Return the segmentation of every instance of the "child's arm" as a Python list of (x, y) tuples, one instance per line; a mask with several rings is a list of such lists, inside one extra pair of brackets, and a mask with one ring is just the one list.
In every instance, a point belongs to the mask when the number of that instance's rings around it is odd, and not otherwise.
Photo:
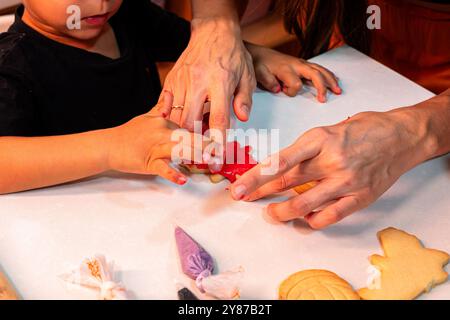
[(284, 24), (283, 15), (281, 10), (275, 10), (271, 13), (263, 18), (243, 27), (242, 30), (242, 36), (245, 41), (259, 45), (264, 47), (275, 48), (279, 46), (284, 45), (292, 41), (296, 41), (297, 39), (295, 35), (293, 35), (286, 31)]
[(171, 157), (172, 148), (179, 143), (171, 142), (171, 136), (176, 126), (160, 117), (149, 113), (135, 118), (123, 125), (115, 128), (62, 136), (29, 138), (21, 137), (0, 137), (0, 194), (10, 193), (54, 185), (76, 180), (111, 170), (133, 173), (158, 175), (180, 185), (186, 182), (187, 178), (169, 165)]
[(289, 96), (295, 96), (302, 88), (304, 79), (310, 81), (317, 90), (317, 98), (319, 102), (326, 103), (327, 91), (328, 88), (332, 93), (339, 95), (343, 92), (339, 86), (337, 77), (329, 70), (319, 65), (304, 60), (280, 53), (274, 50), (248, 43), (246, 43), (246, 46), (252, 56), (254, 64), (256, 78), (259, 84), (268, 90), (277, 93), (282, 91)]
[(0, 137), (0, 194), (9, 193), (42, 187), (63, 183), (98, 174), (109, 169), (107, 160), (108, 156), (108, 146), (110, 142), (108, 138), (110, 131), (102, 130), (78, 134), (62, 136), (29, 138), (19, 137)]

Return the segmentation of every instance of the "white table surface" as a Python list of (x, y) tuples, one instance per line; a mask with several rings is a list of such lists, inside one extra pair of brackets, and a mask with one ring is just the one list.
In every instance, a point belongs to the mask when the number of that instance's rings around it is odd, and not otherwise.
[[(220, 270), (241, 266), (246, 270), (242, 285), (242, 298), (276, 299), (278, 284), (290, 274), (303, 269), (322, 268), (336, 272), (357, 288), (365, 285), (367, 277), (368, 255), (381, 252), (375, 233), (386, 227), (393, 226), (417, 235), (429, 247), (450, 252), (450, 157), (446, 156), (421, 165), (401, 178), (378, 202), (341, 223), (324, 231), (312, 231), (301, 221), (288, 224), (275, 224), (267, 222), (262, 211), (267, 201), (249, 204), (233, 202), (224, 190), (226, 183), (212, 185), (206, 177), (195, 176), (185, 187), (172, 186), (158, 178), (113, 174), (64, 186), (0, 197), (0, 263), (25, 299), (95, 299), (97, 294), (85, 289), (69, 288), (57, 277), (92, 254), (101, 253), (115, 261), (118, 271), (117, 275), (130, 291), (134, 299), (157, 299), (176, 298), (174, 282), (190, 283), (180, 273), (173, 235), (173, 226), (177, 224), (183, 227), (216, 258)], [(317, 104), (308, 92), (293, 98), (261, 92), (255, 93), (253, 119), (244, 127), (281, 128), (282, 146), (286, 146), (307, 129), (317, 126), (336, 123), (358, 112), (370, 110), (382, 111), (398, 106), (410, 105), (433, 96), (429, 92), (350, 48), (342, 48), (313, 59), (333, 70), (341, 79), (345, 93), (339, 97), (332, 96), (329, 103), (323, 105)], [(445, 283), (421, 298), (428, 299), (450, 299), (450, 283)]]

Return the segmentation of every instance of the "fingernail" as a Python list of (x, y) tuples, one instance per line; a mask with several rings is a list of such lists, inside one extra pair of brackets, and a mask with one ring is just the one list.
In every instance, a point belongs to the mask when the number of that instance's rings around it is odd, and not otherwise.
[(243, 185), (239, 185), (235, 187), (233, 192), (234, 196), (234, 198), (238, 200), (242, 200), (246, 194), (246, 187)]
[(178, 176), (177, 182), (178, 180), (178, 184), (183, 185), (187, 182), (187, 181), (186, 177), (182, 176), (180, 176), (179, 178)]
[(241, 108), (244, 113), (247, 114), (249, 113), (249, 109), (247, 105), (242, 105), (242, 107)]
[(212, 162), (213, 163), (208, 163), (209, 168), (212, 173), (219, 173), (222, 169), (223, 165), (220, 160), (219, 160), (216, 158), (214, 158)]
[(282, 223), (278, 220), (273, 218), (269, 213), (269, 209), (267, 207), (265, 208), (264, 208), (262, 213), (263, 217), (264, 220), (270, 224), (275, 225), (279, 225)]
[(280, 222), (280, 220), (277, 216), (272, 208), (273, 206), (273, 204), (271, 204), (267, 207), (266, 211), (267, 215), (273, 219), (275, 221), (276, 221)]
[(211, 155), (208, 153), (206, 151), (203, 155), (203, 160), (206, 164), (207, 163), (210, 161), (211, 158)]

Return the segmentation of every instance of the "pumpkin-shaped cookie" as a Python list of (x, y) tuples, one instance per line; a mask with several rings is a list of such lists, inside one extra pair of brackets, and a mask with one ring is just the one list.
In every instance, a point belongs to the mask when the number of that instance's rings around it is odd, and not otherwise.
[(332, 272), (324, 270), (305, 270), (292, 275), (282, 282), (279, 289), (279, 299), (282, 300), (360, 300), (359, 296), (353, 289), (350, 284)]

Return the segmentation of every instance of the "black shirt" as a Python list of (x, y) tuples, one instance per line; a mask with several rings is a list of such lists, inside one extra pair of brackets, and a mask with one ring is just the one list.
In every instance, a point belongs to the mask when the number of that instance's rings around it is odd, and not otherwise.
[(0, 136), (43, 136), (76, 133), (116, 126), (124, 123), (136, 116), (147, 112), (156, 104), (161, 88), (155, 61), (175, 61), (187, 45), (190, 35), (190, 27), (188, 22), (152, 4), (147, 0), (125, 0), (119, 11), (110, 21), (118, 42), (121, 53), (121, 58), (114, 60), (105, 56), (62, 44), (47, 38), (25, 24), (21, 19), (24, 7), (18, 9), (15, 22), (8, 32), (0, 35)]

